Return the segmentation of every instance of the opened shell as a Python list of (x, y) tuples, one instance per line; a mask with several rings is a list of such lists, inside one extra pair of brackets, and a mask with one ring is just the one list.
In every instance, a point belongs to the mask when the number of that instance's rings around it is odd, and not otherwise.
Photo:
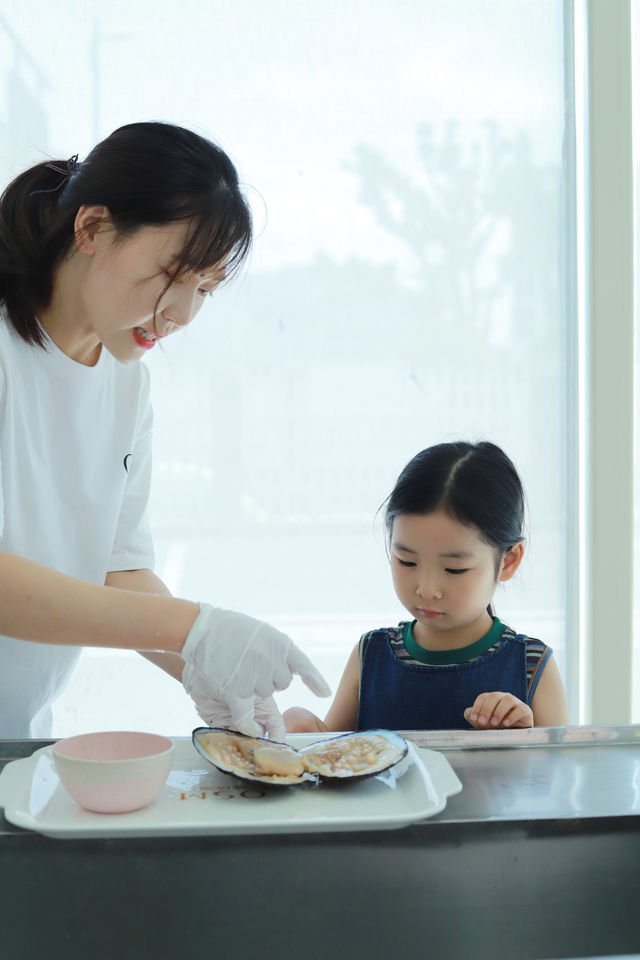
[(375, 730), (344, 734), (328, 739), (320, 740), (298, 751), (288, 745), (261, 738), (252, 738), (238, 732), (220, 728), (201, 727), (194, 730), (192, 736), (194, 746), (203, 757), (221, 771), (244, 780), (279, 786), (295, 785), (308, 781), (350, 782), (379, 774), (399, 762), (409, 751), (405, 740), (393, 731)]
[(408, 751), (408, 746), (405, 740), (393, 731), (385, 730), (371, 730), (345, 734), (326, 740), (318, 741), (299, 751), (307, 770), (325, 780), (352, 780), (376, 775), (387, 770), (405, 757)]
[[(192, 736), (194, 746), (203, 757), (221, 771), (247, 781), (265, 783), (277, 786), (286, 786), (314, 779), (305, 769), (299, 754), (285, 744), (281, 744), (262, 738), (253, 738), (241, 733), (221, 728), (200, 727), (194, 730)], [(274, 762), (274, 750), (281, 754), (281, 765)], [(272, 772), (268, 772), (267, 765), (271, 759)]]

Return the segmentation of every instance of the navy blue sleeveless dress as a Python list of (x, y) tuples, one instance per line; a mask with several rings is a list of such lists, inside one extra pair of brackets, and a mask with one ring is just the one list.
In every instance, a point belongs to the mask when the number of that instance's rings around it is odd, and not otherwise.
[[(375, 630), (363, 636), (360, 643), (360, 692), (357, 731), (375, 728), (397, 729), (472, 729), (464, 717), (464, 710), (473, 704), (478, 694), (495, 691), (509, 692), (530, 705), (539, 679), (551, 653), (551, 648), (538, 641), (515, 632), (494, 617), (494, 625), (484, 639), (466, 649), (473, 657), (462, 662), (446, 663), (447, 654), (421, 650), (412, 640), (411, 623), (401, 623), (398, 627)], [(401, 639), (412, 653), (401, 658), (396, 652)], [(436, 663), (422, 663), (410, 658), (414, 656), (435, 658)], [(473, 652), (481, 645), (486, 651), (477, 656)]]

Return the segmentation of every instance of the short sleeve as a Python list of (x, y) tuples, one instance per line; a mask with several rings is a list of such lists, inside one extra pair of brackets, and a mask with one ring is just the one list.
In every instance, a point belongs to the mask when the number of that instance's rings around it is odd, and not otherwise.
[(109, 563), (108, 572), (147, 568), (152, 569), (154, 564), (154, 550), (147, 510), (151, 483), (153, 415), (149, 394), (148, 370), (144, 367), (146, 375), (141, 397), (135, 441), (131, 453), (126, 459), (127, 479), (111, 557)]
[(531, 704), (541, 676), (552, 654), (552, 649), (541, 641), (534, 638), (526, 637), (527, 686), (527, 704)]
[(360, 637), (358, 645), (360, 666), (362, 666), (366, 645), (371, 635), (370, 633), (366, 633)]

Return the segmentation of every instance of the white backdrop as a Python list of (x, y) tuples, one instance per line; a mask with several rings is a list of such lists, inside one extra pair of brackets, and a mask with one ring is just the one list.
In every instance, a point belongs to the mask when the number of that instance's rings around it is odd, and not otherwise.
[[(132, 120), (162, 119), (180, 122), (216, 139), (235, 160), (254, 211), (258, 236), (249, 266), (237, 281), (209, 301), (191, 329), (168, 342), (150, 358), (156, 419), (156, 457), (151, 512), (157, 547), (157, 570), (175, 593), (267, 617), (285, 630), (314, 658), (334, 688), (350, 650), (364, 630), (400, 619), (404, 612), (392, 592), (377, 511), (405, 462), (423, 447), (442, 440), (487, 438), (503, 446), (519, 467), (529, 499), (528, 557), (518, 580), (496, 596), (500, 617), (553, 645), (563, 671), (568, 642), (565, 607), (567, 548), (567, 365), (572, 315), (567, 309), (566, 189), (572, 189), (574, 171), (563, 166), (565, 100), (561, 3), (551, 0), (306, 0), (235, 1), (183, 0), (178, 18), (174, 3), (4, 0), (0, 17), (0, 170), (4, 180), (43, 156), (83, 155), (114, 128)], [(133, 725), (172, 734), (188, 734), (195, 716), (180, 688), (134, 654), (87, 652), (55, 713), (55, 733)], [(325, 707), (295, 684), (278, 702)]]

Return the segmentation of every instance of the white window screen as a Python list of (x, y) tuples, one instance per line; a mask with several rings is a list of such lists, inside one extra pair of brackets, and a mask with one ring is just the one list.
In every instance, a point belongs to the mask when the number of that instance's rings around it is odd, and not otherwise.
[[(292, 635), (336, 687), (349, 652), (364, 630), (397, 622), (405, 614), (392, 589), (377, 511), (405, 462), (422, 448), (442, 440), (487, 438), (503, 446), (521, 471), (529, 502), (528, 554), (517, 579), (498, 591), (495, 601), (500, 618), (551, 645), (564, 672), (567, 634), (568, 380), (573, 313), (565, 275), (571, 257), (566, 226), (574, 170), (567, 164), (563, 5), (555, 0), (327, 0), (323, 2), (182, 0), (179, 17), (174, 3), (13, 0), (0, 17), (2, 151), (0, 165), (4, 180), (42, 156), (85, 155), (96, 140), (131, 120), (166, 119), (188, 125), (220, 142), (236, 162), (259, 228), (254, 252), (242, 278), (209, 300), (190, 330), (167, 341), (150, 359), (156, 415), (155, 468), (151, 510), (159, 573), (175, 593), (266, 617)], [(85, 652), (74, 679), (56, 707), (54, 734), (132, 725), (181, 736), (197, 719), (181, 688), (134, 654)], [(322, 714), (326, 707), (297, 682), (277, 699), (282, 707), (299, 702)]]

